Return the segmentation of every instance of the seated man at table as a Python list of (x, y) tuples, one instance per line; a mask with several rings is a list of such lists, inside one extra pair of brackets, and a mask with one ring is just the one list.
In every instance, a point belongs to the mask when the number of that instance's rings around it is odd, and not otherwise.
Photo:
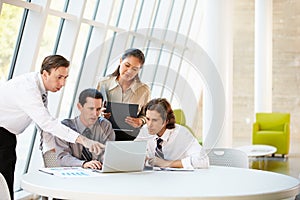
[[(100, 142), (105, 145), (106, 141), (111, 141), (115, 140), (115, 134), (109, 121), (103, 117), (99, 117), (101, 112), (103, 97), (99, 91), (95, 89), (86, 89), (81, 92), (79, 96), (79, 101), (77, 106), (81, 114), (73, 119), (66, 119), (62, 121), (63, 124), (71, 128), (90, 139)], [(103, 152), (98, 156), (90, 152), (80, 144), (73, 144), (57, 137), (55, 137), (55, 146), (57, 161), (60, 166), (81, 166), (84, 168), (101, 169), (102, 166), (100, 161), (102, 160)]]
[(164, 167), (181, 168), (191, 169), (196, 168), (208, 168), (209, 164), (209, 159), (205, 152), (203, 151), (201, 146), (191, 133), (184, 127), (175, 123), (175, 117), (170, 104), (166, 99), (162, 98), (150, 100), (143, 108), (146, 115), (146, 124), (141, 128), (140, 133), (134, 141), (147, 140), (147, 154), (148, 163), (152, 166)]

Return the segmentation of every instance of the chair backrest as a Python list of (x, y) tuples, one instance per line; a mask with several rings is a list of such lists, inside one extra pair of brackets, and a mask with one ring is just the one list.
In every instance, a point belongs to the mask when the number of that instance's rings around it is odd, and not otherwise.
[(54, 167), (59, 167), (59, 165), (56, 161), (56, 153), (54, 151), (50, 150), (46, 152), (43, 155), (44, 166), (47, 168)]
[(185, 115), (182, 109), (175, 109), (173, 110), (175, 117), (176, 123), (182, 125), (186, 125), (186, 120)]
[(173, 110), (175, 117), (175, 119), (176, 123), (185, 127), (195, 136), (195, 135), (192, 129), (186, 124), (186, 120), (185, 115), (182, 109), (175, 109)]
[(286, 123), (290, 123), (290, 113), (256, 113), (256, 122), (260, 123), (259, 124), (260, 130), (283, 130), (284, 128), (284, 124)]
[(4, 176), (0, 173), (0, 199), (3, 200), (11, 200), (9, 191), (6, 180), (5, 180)]
[(230, 167), (249, 168), (249, 159), (246, 153), (240, 150), (231, 148), (214, 148), (212, 149), (207, 149), (206, 151), (209, 158), (210, 164), (210, 165), (214, 165)]

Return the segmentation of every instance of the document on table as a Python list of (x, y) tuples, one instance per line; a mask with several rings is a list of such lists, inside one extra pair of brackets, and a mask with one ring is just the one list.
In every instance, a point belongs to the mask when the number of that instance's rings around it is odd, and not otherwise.
[(55, 167), (53, 168), (40, 168), (39, 171), (52, 175), (53, 175), (65, 178), (72, 177), (72, 178), (77, 177), (93, 177), (101, 175), (98, 173), (96, 173), (89, 169), (84, 169), (80, 167)]
[(153, 170), (158, 171), (194, 171), (194, 169), (179, 168), (175, 168), (167, 167), (163, 168), (165, 167), (153, 167)]

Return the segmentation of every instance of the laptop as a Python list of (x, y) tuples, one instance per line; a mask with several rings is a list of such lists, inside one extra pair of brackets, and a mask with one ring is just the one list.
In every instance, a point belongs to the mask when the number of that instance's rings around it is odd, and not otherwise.
[(98, 170), (96, 171), (105, 172), (132, 172), (143, 171), (145, 162), (146, 154), (147, 141), (107, 141), (106, 144), (103, 162), (102, 169), (103, 170)]
[(125, 118), (128, 116), (135, 117), (137, 117), (138, 109), (138, 104), (117, 103), (115, 103), (117, 102), (107, 102), (106, 108), (106, 112), (110, 112), (111, 113), (111, 117), (108, 119), (111, 123), (114, 130), (118, 130), (128, 132), (133, 132), (134, 130), (134, 128), (125, 122)]

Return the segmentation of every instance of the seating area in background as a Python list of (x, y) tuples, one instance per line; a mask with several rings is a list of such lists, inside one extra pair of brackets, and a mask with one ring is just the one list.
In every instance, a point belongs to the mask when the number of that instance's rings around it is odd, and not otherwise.
[[(186, 118), (184, 113), (182, 109), (175, 109), (173, 110), (175, 117), (176, 123), (185, 127), (196, 137), (196, 136), (191, 128), (192, 127), (189, 127), (186, 123)], [(203, 145), (202, 144), (202, 140), (200, 139), (198, 140), (199, 144)]]
[(282, 156), (283, 157), (289, 153), (290, 141), (290, 114), (288, 113), (256, 113), (256, 120), (253, 124), (252, 137), (252, 144), (262, 144), (269, 145), (273, 146), (277, 148), (277, 150), (274, 154), (281, 154)]
[(231, 148), (214, 148), (212, 149), (207, 149), (206, 152), (209, 158), (210, 164), (211, 165), (224, 166), (229, 167), (248, 168), (249, 168), (249, 161), (248, 157), (246, 153), (240, 150)]

